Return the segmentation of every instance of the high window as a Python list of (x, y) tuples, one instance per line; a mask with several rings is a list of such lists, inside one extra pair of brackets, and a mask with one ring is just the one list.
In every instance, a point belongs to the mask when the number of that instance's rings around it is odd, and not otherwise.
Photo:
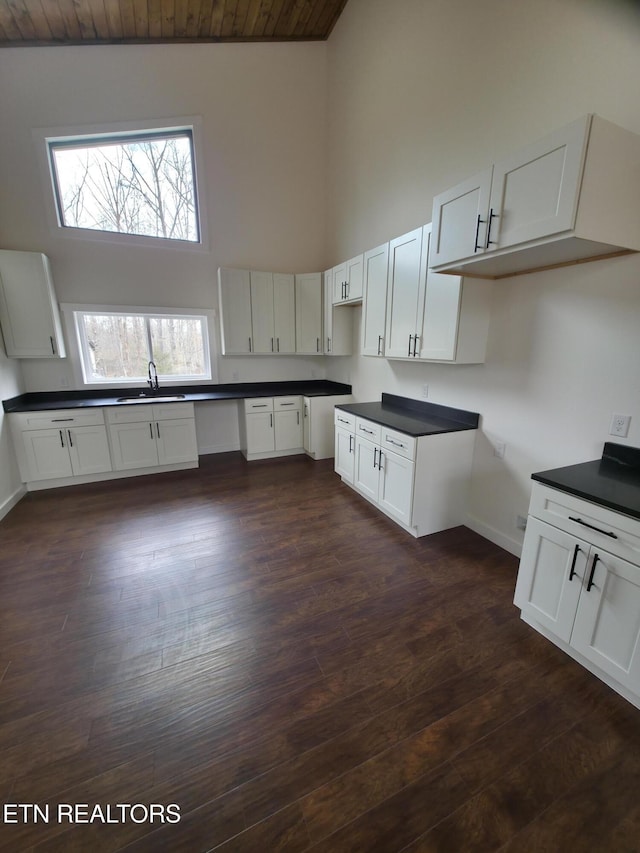
[(175, 382), (211, 379), (207, 318), (203, 315), (160, 314), (88, 310), (73, 312), (78, 340), (84, 380), (86, 384), (143, 383), (147, 380), (149, 360), (155, 363), (159, 379)]
[(197, 243), (201, 240), (196, 186), (193, 135), (191, 128), (172, 128), (139, 132), (48, 138), (47, 143), (59, 225), (65, 228), (115, 233)]

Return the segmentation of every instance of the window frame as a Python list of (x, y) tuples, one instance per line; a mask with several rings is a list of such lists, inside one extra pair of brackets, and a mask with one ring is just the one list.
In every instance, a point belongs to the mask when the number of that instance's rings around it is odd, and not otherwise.
[(74, 304), (61, 304), (70, 357), (76, 386), (89, 389), (124, 388), (146, 386), (146, 377), (95, 380), (89, 372), (90, 364), (86, 339), (81, 326), (80, 317), (91, 314), (110, 315), (143, 316), (147, 320), (146, 331), (149, 348), (152, 352), (148, 320), (152, 318), (200, 318), (202, 322), (204, 358), (205, 369), (209, 375), (192, 377), (159, 374), (159, 379), (163, 387), (198, 385), (217, 383), (217, 365), (213, 356), (216, 350), (214, 312), (208, 309), (163, 308), (147, 306), (126, 306)]
[[(34, 129), (33, 133), (44, 190), (46, 212), (51, 232), (66, 239), (85, 240), (129, 246), (156, 248), (160, 247), (193, 252), (209, 251), (208, 225), (204, 191), (204, 149), (202, 119), (198, 116), (158, 120), (147, 120), (78, 126)], [(60, 210), (60, 197), (55, 174), (55, 167), (51, 147), (81, 147), (84, 142), (123, 141), (136, 138), (141, 139), (170, 137), (188, 132), (191, 139), (193, 181), (198, 237), (197, 241), (98, 230), (64, 225)]]

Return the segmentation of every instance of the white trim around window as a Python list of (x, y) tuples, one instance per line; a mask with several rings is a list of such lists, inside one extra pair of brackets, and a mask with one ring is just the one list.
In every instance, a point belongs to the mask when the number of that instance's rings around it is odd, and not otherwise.
[(62, 303), (60, 306), (64, 324), (69, 358), (73, 372), (75, 388), (102, 389), (130, 387), (143, 387), (146, 383), (146, 375), (129, 379), (106, 380), (94, 381), (90, 375), (90, 364), (83, 336), (79, 329), (77, 319), (83, 314), (142, 316), (148, 318), (176, 318), (203, 317), (203, 337), (205, 368), (205, 375), (196, 377), (174, 376), (160, 376), (161, 385), (165, 387), (217, 383), (216, 340), (215, 312), (209, 309), (190, 309), (147, 306), (95, 305)]

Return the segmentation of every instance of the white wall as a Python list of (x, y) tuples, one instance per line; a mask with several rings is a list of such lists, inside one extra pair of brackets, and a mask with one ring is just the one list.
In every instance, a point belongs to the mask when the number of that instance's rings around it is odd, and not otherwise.
[[(387, 0), (350, 0), (329, 41), (329, 154), (328, 263), (335, 263), (431, 220), (432, 196), (509, 152), (589, 111), (640, 133), (636, 80), (640, 79), (640, 15), (631, 4), (593, 0), (482, 0), (398, 0), (391, 11)], [(630, 435), (623, 443), (640, 444), (640, 258), (633, 256), (496, 282), (487, 362), (481, 366), (418, 365), (359, 357), (329, 365), (328, 378), (351, 381), (358, 399), (377, 399), (384, 390), (419, 398), (426, 382), (433, 401), (481, 412), (483, 425), (477, 439), (470, 505), (470, 525), (517, 553), (522, 539), (515, 526), (516, 514), (527, 515), (531, 472), (599, 457), (613, 411), (632, 415)], [(506, 442), (504, 460), (494, 457), (492, 441)], [(353, 314), (359, 332), (359, 311)]]
[[(2, 248), (43, 251), (50, 257), (59, 302), (209, 308), (217, 306), (216, 271), (222, 265), (281, 271), (301, 272), (323, 270), (325, 241), (326, 43), (294, 44), (61, 47), (7, 49), (0, 52), (0, 97), (3, 131), (0, 135), (0, 231)], [(207, 207), (209, 250), (130, 246), (74, 239), (49, 226), (45, 206), (51, 204), (50, 189), (38, 166), (34, 129), (180, 117), (201, 116), (204, 138), (204, 162), (199, 163), (200, 193)], [(311, 367), (307, 359), (284, 367), (276, 361), (226, 360), (218, 368), (224, 382), (237, 373), (239, 381), (276, 377), (283, 369), (289, 378), (309, 379)], [(52, 390), (74, 382), (65, 362), (25, 362), (24, 377), (27, 390)]]

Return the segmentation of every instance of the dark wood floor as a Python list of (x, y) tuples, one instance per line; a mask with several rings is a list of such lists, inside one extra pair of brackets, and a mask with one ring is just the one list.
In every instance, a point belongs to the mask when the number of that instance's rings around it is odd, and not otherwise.
[[(49, 805), (49, 819), (0, 825), (0, 849), (14, 851), (247, 851), (251, 853), (278, 851), (446, 851), (640, 851), (640, 713), (521, 622), (512, 603), (517, 559), (463, 527), (414, 541), (339, 482), (330, 461), (315, 463), (304, 457), (246, 464), (237, 453), (204, 458), (199, 470), (30, 494), (0, 524), (0, 797), (4, 803)], [(57, 804), (113, 806), (142, 804), (122, 823), (58, 823)], [(180, 806), (179, 824), (143, 823), (149, 804)]]

